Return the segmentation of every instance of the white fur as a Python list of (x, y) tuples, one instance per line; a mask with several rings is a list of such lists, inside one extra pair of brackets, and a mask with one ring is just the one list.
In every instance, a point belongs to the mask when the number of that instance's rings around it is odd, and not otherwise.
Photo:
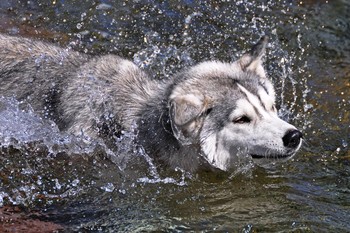
[(269, 115), (270, 114), (266, 112), (263, 106), (261, 106), (260, 101), (258, 97), (254, 95), (245, 88), (239, 84), (238, 83), (238, 87), (246, 94), (248, 101), (259, 111), (259, 115), (260, 114), (263, 116)]
[[(202, 149), (208, 162), (219, 169), (228, 170), (236, 162), (241, 159), (242, 153), (247, 154), (268, 155), (272, 157), (283, 154), (290, 153), (283, 143), (282, 139), (286, 132), (296, 128), (278, 117), (276, 112), (273, 108), (274, 103), (273, 98), (262, 89), (259, 91), (260, 101), (258, 97), (254, 95), (241, 85), (238, 86), (246, 95), (248, 99), (239, 99), (236, 103), (236, 107), (229, 116), (228, 122), (220, 132), (214, 132), (202, 140)], [(248, 117), (252, 120), (250, 123), (236, 124), (233, 123), (234, 119), (244, 115)], [(204, 130), (203, 135), (207, 135), (208, 132)]]

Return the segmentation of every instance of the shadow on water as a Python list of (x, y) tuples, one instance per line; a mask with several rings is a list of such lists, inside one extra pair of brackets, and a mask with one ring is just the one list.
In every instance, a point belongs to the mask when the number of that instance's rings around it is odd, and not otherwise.
[[(114, 156), (97, 141), (90, 142), (59, 132), (53, 122), (45, 121), (31, 111), (30, 107), (11, 99), (0, 97), (0, 205), (5, 206), (19, 206), (34, 219), (60, 224), (67, 231), (175, 231), (235, 231), (252, 232), (329, 231), (344, 232), (350, 229), (349, 219), (350, 169), (350, 96), (350, 5), (346, 0), (326, 1), (302, 1), (298, 4), (293, 1), (184, 1), (180, 3), (176, 1), (39, 1), (6, 0), (0, 2), (0, 31), (5, 33), (43, 39), (86, 53), (97, 54), (114, 53), (130, 59), (159, 79), (168, 78), (181, 68), (206, 60), (217, 59), (230, 62), (238, 57), (242, 49), (246, 49), (262, 35), (268, 34), (271, 39), (265, 63), (270, 77), (275, 84), (281, 116), (303, 130), (305, 142), (301, 152), (292, 160), (285, 163), (277, 163), (268, 167), (249, 166), (231, 174), (205, 171), (194, 174), (188, 174), (181, 171), (164, 171), (154, 165), (138, 146), (133, 144), (132, 135), (123, 134), (118, 143), (120, 151)], [(8, 226), (6, 222), (0, 222), (2, 228)], [(41, 213), (34, 216), (33, 212)]]

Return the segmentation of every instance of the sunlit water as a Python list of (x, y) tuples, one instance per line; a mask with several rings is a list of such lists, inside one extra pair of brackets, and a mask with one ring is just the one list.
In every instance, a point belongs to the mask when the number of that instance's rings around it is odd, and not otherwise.
[(74, 231), (85, 230), (109, 232), (120, 231), (210, 231), (277, 232), (304, 231), (345, 232), (350, 229), (350, 149), (350, 112), (350, 36), (350, 4), (344, 0), (316, 3), (309, 0), (300, 5), (291, 1), (224, 1), (216, 2), (202, 1), (166, 2), (146, 1), (125, 2), (93, 1), (15, 1), (8, 0), (0, 2), (1, 32), (45, 39), (82, 52), (97, 54), (114, 53), (130, 59), (159, 79), (171, 78), (173, 74), (182, 68), (206, 60), (218, 59), (225, 61), (233, 61), (263, 35), (268, 33), (270, 40), (265, 65), (276, 88), (281, 117), (302, 129), (306, 139), (303, 148), (293, 160), (264, 166), (245, 164), (228, 173), (204, 172), (189, 174), (179, 169), (168, 171), (158, 167), (152, 160), (133, 140), (136, 135), (125, 131), (117, 142), (118, 152), (109, 151), (103, 143), (97, 140), (76, 137), (60, 132), (55, 124), (36, 115), (28, 104), (0, 96), (0, 205), (22, 205), (32, 209), (37, 209), (46, 214), (44, 220), (57, 222)]

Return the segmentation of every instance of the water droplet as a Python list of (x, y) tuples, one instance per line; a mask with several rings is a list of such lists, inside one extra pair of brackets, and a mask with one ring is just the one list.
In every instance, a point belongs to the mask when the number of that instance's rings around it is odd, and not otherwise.
[(71, 185), (74, 187), (75, 187), (81, 182), (77, 179), (76, 179), (72, 181)]
[(106, 192), (113, 192), (115, 188), (113, 184), (111, 183), (107, 183), (106, 185), (101, 187), (101, 189), (105, 191)]
[(84, 23), (78, 23), (76, 26), (77, 29), (80, 30), (82, 28), (83, 24)]
[(103, 3), (100, 4), (96, 6), (96, 10), (107, 10), (113, 8), (111, 5)]
[(58, 180), (59, 179), (55, 179), (55, 188), (59, 190), (60, 190), (62, 186), (61, 185)]
[(36, 185), (40, 185), (38, 186), (42, 185), (42, 181), (40, 176), (38, 176), (38, 179), (36, 183), (38, 184)]
[(119, 189), (118, 192), (124, 195), (126, 194), (126, 190), (124, 189)]

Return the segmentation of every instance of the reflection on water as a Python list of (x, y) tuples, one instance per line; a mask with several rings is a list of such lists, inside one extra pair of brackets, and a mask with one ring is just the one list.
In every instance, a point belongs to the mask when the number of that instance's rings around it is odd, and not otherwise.
[(235, 60), (241, 50), (247, 48), (262, 35), (268, 34), (271, 39), (265, 63), (269, 74), (276, 87), (281, 116), (303, 130), (305, 137), (305, 146), (294, 160), (268, 167), (252, 166), (232, 174), (208, 172), (188, 174), (180, 170), (163, 172), (138, 146), (133, 144), (133, 136), (125, 133), (118, 143), (120, 150), (116, 154), (107, 150), (101, 142), (89, 141), (60, 133), (54, 123), (43, 120), (32, 112), (31, 107), (12, 99), (0, 97), (0, 205), (22, 205), (29, 209), (37, 209), (43, 214), (40, 219), (58, 223), (71, 230), (111, 231), (150, 231), (154, 230), (177, 231), (229, 231), (260, 232), (298, 231), (347, 231), (350, 227), (349, 221), (350, 165), (350, 55), (350, 4), (344, 0), (326, 1), (304, 1), (298, 4), (291, 1), (184, 1), (180, 4), (175, 1), (50, 1), (5, 0), (0, 2), (0, 32), (43, 39), (87, 53), (98, 54), (113, 53), (128, 58), (160, 79), (169, 78), (180, 69), (204, 60), (217, 59), (225, 61)]

